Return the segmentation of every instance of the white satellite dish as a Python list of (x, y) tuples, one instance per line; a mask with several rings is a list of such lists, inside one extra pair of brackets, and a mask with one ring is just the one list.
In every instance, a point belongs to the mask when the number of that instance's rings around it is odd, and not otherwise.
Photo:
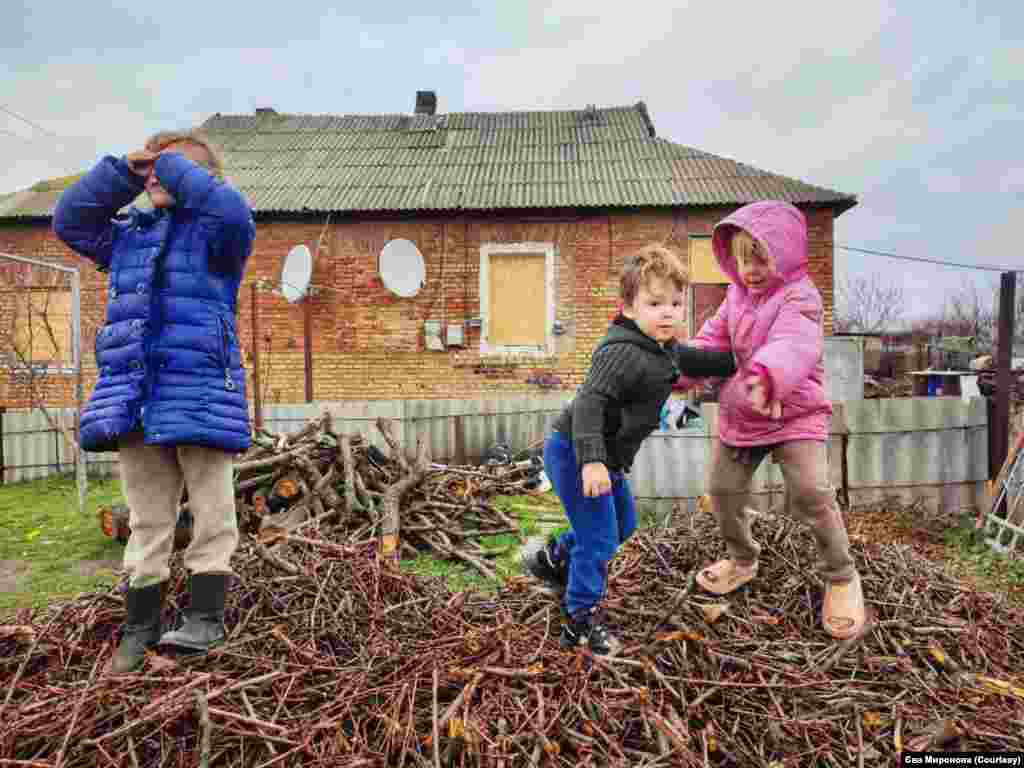
[(313, 269), (313, 262), (311, 253), (307, 245), (297, 245), (291, 249), (286, 258), (281, 273), (281, 292), (288, 302), (294, 303), (306, 296)]
[(387, 243), (381, 251), (379, 259), (379, 271), (385, 286), (392, 292), (401, 297), (411, 297), (416, 295), (425, 284), (426, 271), (424, 259), (414, 243), (406, 239), (395, 239)]

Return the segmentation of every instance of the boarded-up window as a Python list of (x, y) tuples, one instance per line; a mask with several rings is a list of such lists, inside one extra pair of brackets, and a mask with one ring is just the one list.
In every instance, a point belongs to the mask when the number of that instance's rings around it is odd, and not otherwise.
[(12, 362), (57, 365), (73, 365), (72, 332), (72, 295), (70, 290), (50, 289), (28, 289), (14, 294), (11, 300), (5, 303), (13, 308), (13, 333), (14, 353)]
[(490, 259), (490, 284), (489, 288), (490, 310), (490, 343), (497, 346), (544, 346), (546, 338), (546, 292), (545, 288), (546, 254), (518, 254), (491, 254)]
[(727, 284), (729, 279), (719, 266), (712, 249), (712, 238), (708, 236), (690, 236), (689, 243), (690, 277), (691, 283), (718, 284)]
[(504, 353), (551, 354), (553, 349), (555, 249), (552, 243), (517, 243), (485, 244), (481, 247), (481, 314), (483, 322), (483, 334), (481, 338), (481, 352)]
[(704, 323), (714, 314), (725, 297), (729, 279), (721, 270), (714, 255), (711, 236), (691, 236), (689, 240), (691, 315), (691, 336), (699, 333)]

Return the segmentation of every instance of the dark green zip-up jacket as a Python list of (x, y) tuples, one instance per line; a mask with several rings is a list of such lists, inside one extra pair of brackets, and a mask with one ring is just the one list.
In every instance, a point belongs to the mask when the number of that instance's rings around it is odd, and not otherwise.
[(732, 353), (698, 349), (672, 341), (664, 346), (642, 332), (633, 321), (621, 316), (614, 321), (605, 337), (595, 348), (589, 373), (576, 395), (554, 422), (553, 428), (573, 440), (578, 465), (599, 461), (613, 471), (629, 471), (642, 442), (659, 426), (662, 407), (670, 395), (674, 382), (682, 375), (695, 378), (732, 376), (737, 371)]

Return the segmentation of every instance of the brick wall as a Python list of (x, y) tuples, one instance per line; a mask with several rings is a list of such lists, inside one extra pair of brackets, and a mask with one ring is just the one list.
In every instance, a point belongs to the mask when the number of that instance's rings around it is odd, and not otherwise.
[[(315, 396), (318, 400), (465, 397), (537, 389), (526, 380), (540, 373), (556, 375), (564, 388), (578, 387), (587, 370), (593, 346), (604, 333), (618, 301), (618, 271), (628, 253), (651, 241), (666, 241), (685, 251), (689, 234), (707, 234), (729, 208), (687, 211), (621, 212), (543, 221), (507, 216), (332, 223), (326, 233), (312, 282), (324, 289), (311, 300)], [(456, 322), (478, 316), (481, 243), (551, 242), (556, 244), (557, 319), (566, 327), (553, 356), (538, 359), (480, 356), (480, 329), (466, 328), (466, 348), (433, 353), (424, 348), (423, 321)], [(304, 353), (303, 308), (270, 291), (257, 292), (262, 386), (266, 403), (304, 401)], [(107, 277), (67, 250), (44, 224), (0, 224), (0, 251), (82, 266), (84, 378), (86, 395), (95, 381), (94, 338), (105, 311)], [(295, 222), (259, 221), (257, 239), (239, 298), (240, 334), (252, 388), (252, 284), (261, 279), (275, 285), (286, 254), (293, 245), (305, 242), (314, 252), (324, 226), (322, 221)], [(388, 292), (377, 275), (377, 255), (388, 240), (402, 237), (414, 241), (423, 255), (427, 269), (426, 285), (415, 298), (401, 299)], [(827, 303), (827, 332), (831, 334), (832, 266), (829, 249), (821, 244), (811, 247), (811, 272)], [(0, 405), (19, 408), (28, 405), (25, 386), (0, 375)], [(56, 376), (44, 387), (47, 402), (73, 403), (73, 380)], [(831, 241), (832, 213), (809, 211), (812, 240)]]

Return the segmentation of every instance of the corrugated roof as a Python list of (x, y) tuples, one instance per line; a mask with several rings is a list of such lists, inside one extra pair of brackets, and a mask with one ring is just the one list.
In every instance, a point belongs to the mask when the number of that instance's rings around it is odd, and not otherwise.
[[(765, 199), (832, 205), (840, 213), (856, 204), (856, 197), (772, 173), (657, 137), (643, 102), (633, 106), (600, 109), (428, 115), (296, 115), (261, 112), (254, 115), (214, 115), (202, 127), (224, 150), (228, 177), (240, 188), (258, 213), (435, 211), (575, 207), (666, 207), (740, 204)], [(48, 217), (66, 180), (41, 187), (0, 198), (0, 218)]]

